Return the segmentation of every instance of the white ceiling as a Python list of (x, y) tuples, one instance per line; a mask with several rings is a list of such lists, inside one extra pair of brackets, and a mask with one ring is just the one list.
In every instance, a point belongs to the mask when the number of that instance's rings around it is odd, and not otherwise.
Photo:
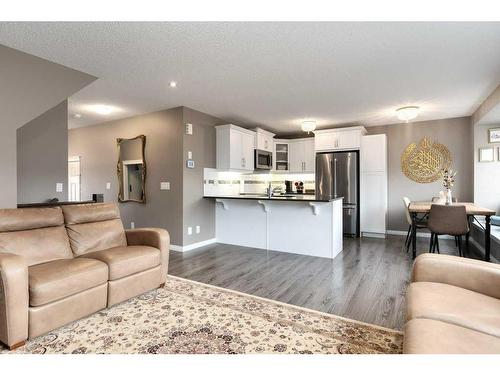
[[(194, 23), (0, 23), (0, 43), (99, 77), (97, 81), (70, 98), (70, 111), (81, 113), (82, 119), (71, 119), (71, 126), (82, 126), (133, 115), (183, 105), (214, 115), (226, 121), (250, 126), (259, 125), (280, 133), (297, 132), (303, 119), (317, 119), (319, 126), (356, 123), (368, 126), (399, 122), (393, 113), (397, 107), (410, 104), (422, 107), (418, 121), (470, 115), (500, 82), (500, 23)], [(85, 106), (96, 103), (112, 105), (122, 109), (113, 115), (99, 116), (85, 111)], [(177, 88), (172, 89), (167, 85), (172, 79), (178, 82)]]

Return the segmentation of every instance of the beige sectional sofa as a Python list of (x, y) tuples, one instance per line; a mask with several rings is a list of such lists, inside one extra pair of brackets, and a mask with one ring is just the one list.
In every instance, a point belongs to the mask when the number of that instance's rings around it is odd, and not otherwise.
[(481, 261), (445, 255), (431, 254), (423, 254), (416, 258), (412, 272), (412, 282), (407, 290), (406, 307), (406, 321), (404, 336), (404, 353), (429, 354), (433, 353), (450, 354), (471, 353), (484, 354), (493, 353), (500, 354), (500, 265)]
[(26, 339), (36, 337), (61, 326), (165, 284), (168, 268), (169, 236), (167, 230), (151, 228), (124, 230), (117, 205), (104, 203), (45, 208), (5, 209), (0, 210), (0, 341), (12, 349), (23, 344)]

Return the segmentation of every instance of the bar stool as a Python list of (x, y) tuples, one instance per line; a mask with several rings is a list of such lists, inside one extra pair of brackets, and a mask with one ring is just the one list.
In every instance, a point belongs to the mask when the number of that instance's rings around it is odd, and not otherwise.
[(429, 216), (427, 223), (429, 229), (431, 233), (429, 252), (436, 252), (440, 253), (438, 235), (450, 235), (455, 236), (458, 240), (459, 255), (462, 256), (462, 235), (469, 233), (469, 225), (465, 207), (461, 205), (450, 205), (432, 204), (430, 209)]
[[(407, 251), (408, 252), (412, 242), (411, 230), (412, 228), (412, 219), (410, 213), (408, 209), (411, 202), (409, 198), (407, 197), (403, 197), (403, 201), (405, 208), (405, 212), (407, 221), (409, 225), (409, 227), (406, 238), (405, 242), (405, 246)], [(423, 229), (427, 228), (426, 217), (422, 218), (418, 218), (416, 222), (416, 226), (417, 230), (419, 229)]]

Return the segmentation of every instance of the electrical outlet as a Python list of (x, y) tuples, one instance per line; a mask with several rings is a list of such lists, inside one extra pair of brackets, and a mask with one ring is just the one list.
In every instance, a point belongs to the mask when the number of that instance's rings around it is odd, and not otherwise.
[(161, 182), (160, 185), (160, 190), (170, 190), (170, 182)]
[(63, 183), (58, 182), (57, 184), (56, 182), (56, 192), (61, 193), (59, 192), (63, 192)]
[(196, 229), (196, 234), (199, 234), (201, 230), (200, 226), (198, 226), (200, 225), (196, 226), (195, 231)]
[(111, 184), (112, 183), (108, 182), (106, 184), (106, 189), (109, 190), (111, 189)]
[(188, 227), (187, 233), (189, 234), (187, 235), (192, 235), (192, 227)]
[(130, 229), (135, 229), (135, 222), (131, 222), (130, 227), (132, 228)]

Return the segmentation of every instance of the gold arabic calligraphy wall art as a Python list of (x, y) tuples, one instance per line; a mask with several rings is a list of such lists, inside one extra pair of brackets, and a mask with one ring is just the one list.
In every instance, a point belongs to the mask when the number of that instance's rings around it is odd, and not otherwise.
[(436, 142), (432, 142), (425, 136), (418, 144), (412, 143), (406, 147), (401, 157), (401, 164), (402, 172), (410, 179), (419, 183), (430, 183), (438, 180), (441, 176), (441, 170), (450, 168), (452, 160), (450, 152), (447, 147), (442, 144)]

